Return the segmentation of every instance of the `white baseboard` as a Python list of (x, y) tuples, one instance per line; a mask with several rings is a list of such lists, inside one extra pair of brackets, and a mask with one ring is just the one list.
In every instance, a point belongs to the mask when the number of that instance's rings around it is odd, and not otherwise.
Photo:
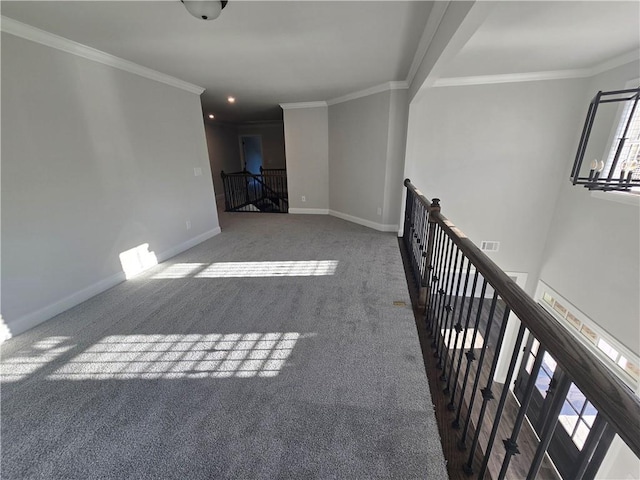
[(156, 254), (156, 257), (159, 263), (163, 262), (215, 236), (221, 233), (221, 229), (219, 226), (201, 234), (186, 241), (167, 250)]
[(99, 281), (47, 306), (23, 316), (19, 318), (7, 325), (10, 331), (11, 336), (15, 336), (22, 333), (87, 300), (117, 285), (126, 279), (124, 272), (119, 272)]
[(327, 215), (329, 214), (329, 210), (327, 209), (309, 208), (289, 208), (287, 213), (294, 214), (310, 214)]
[(334, 216), (338, 218), (371, 228), (379, 231), (386, 232), (397, 232), (400, 227), (396, 224), (382, 224), (374, 222), (357, 217), (333, 210), (329, 210), (329, 215)]
[[(47, 306), (36, 311), (23, 316), (13, 321), (10, 326), (5, 324), (9, 330), (9, 337), (17, 335), (24, 332), (85, 301), (119, 284), (126, 280), (124, 272), (119, 272), (99, 281)], [(158, 262), (162, 262), (222, 232), (219, 226), (203, 233), (156, 255)], [(0, 316), (0, 328), (4, 323)], [(3, 335), (0, 330), (0, 339)]]

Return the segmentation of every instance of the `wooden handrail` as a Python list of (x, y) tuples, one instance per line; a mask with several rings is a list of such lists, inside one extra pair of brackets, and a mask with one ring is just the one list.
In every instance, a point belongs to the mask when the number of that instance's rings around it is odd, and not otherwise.
[[(614, 428), (616, 432), (635, 454), (640, 458), (640, 398), (589, 351), (523, 290), (461, 231), (440, 212), (436, 211), (430, 214), (465, 256), (470, 260), (476, 269), (491, 285), (521, 322), (536, 337), (543, 347), (558, 363), (587, 398)], [(415, 194), (428, 210), (433, 205), (407, 178), (403, 184)]]

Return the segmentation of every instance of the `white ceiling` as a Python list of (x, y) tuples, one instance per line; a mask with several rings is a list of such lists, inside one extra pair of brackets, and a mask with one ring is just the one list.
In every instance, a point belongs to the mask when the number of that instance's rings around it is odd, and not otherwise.
[[(215, 113), (216, 121), (241, 122), (280, 119), (282, 114), (278, 104), (329, 100), (391, 81), (405, 81), (434, 2), (428, 1), (255, 1), (231, 0), (218, 19), (206, 22), (191, 17), (178, 0), (150, 1), (3, 1), (0, 6), (3, 15), (206, 88), (202, 98), (204, 114)], [(481, 0), (490, 14), (442, 72), (441, 77), (456, 77), (582, 69), (593, 67), (607, 60), (640, 48), (640, 1), (531, 1), (511, 0), (492, 2)], [(238, 98), (234, 106), (225, 102), (229, 94)]]
[(442, 77), (457, 77), (585, 69), (594, 67), (616, 57), (640, 49), (640, 1), (610, 1), (511, 1), (495, 2), (486, 19), (449, 65), (444, 70)]
[[(2, 15), (206, 88), (202, 98), (204, 114), (214, 113), (217, 119), (230, 122), (267, 120), (281, 118), (280, 103), (327, 100), (392, 81), (405, 80), (431, 8), (432, 2), (407, 2), (247, 1), (231, 0), (217, 20), (203, 21), (192, 17), (178, 0), (168, 1), (43, 1), (1, 1)], [(230, 94), (238, 100), (233, 106), (225, 102)]]

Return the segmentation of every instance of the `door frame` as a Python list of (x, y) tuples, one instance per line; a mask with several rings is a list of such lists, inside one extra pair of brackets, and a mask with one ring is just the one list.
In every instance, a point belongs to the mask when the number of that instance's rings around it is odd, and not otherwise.
[(244, 138), (248, 138), (252, 137), (260, 139), (259, 140), (260, 153), (262, 161), (262, 167), (264, 167), (264, 152), (262, 138), (262, 134), (239, 134), (238, 137), (240, 154), (240, 158), (241, 170), (246, 170), (246, 164), (244, 148)]
[[(581, 478), (589, 480), (594, 478), (604, 457), (594, 455), (595, 461), (590, 463), (591, 456), (597, 448), (606, 453), (614, 437), (613, 430), (605, 425), (603, 417), (597, 413), (583, 446), (579, 448), (573, 441), (571, 435), (565, 428), (558, 419), (548, 448), (547, 453), (558, 471), (563, 478), (572, 478), (584, 466), (586, 470)], [(563, 384), (562, 378), (567, 375), (557, 364), (550, 381), (549, 387), (544, 398), (537, 387), (533, 388), (532, 396), (527, 411), (527, 416), (534, 431), (539, 435), (548, 419), (550, 409), (555, 397), (560, 395), (565, 403), (572, 384), (570, 377), (564, 388), (558, 386)], [(513, 393), (521, 404), (530, 376), (538, 376), (538, 371), (533, 369), (531, 373), (527, 372), (527, 365), (535, 337), (529, 333), (525, 346)], [(548, 354), (540, 344), (536, 356)], [(580, 422), (581, 412), (575, 422)]]

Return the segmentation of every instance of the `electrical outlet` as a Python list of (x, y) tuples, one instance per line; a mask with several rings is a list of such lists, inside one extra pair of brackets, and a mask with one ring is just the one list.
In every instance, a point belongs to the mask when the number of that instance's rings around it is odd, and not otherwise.
[(186, 220), (186, 229), (189, 230), (191, 229), (191, 222), (190, 220)]
[(194, 170), (194, 176), (201, 176), (202, 174), (202, 169), (199, 167), (195, 167)]
[(382, 215), (382, 209), (383, 208), (379, 207), (377, 209), (377, 214), (378, 216)]
[(306, 196), (302, 195), (304, 196), (301, 196), (301, 200), (302, 202), (306, 202)]

